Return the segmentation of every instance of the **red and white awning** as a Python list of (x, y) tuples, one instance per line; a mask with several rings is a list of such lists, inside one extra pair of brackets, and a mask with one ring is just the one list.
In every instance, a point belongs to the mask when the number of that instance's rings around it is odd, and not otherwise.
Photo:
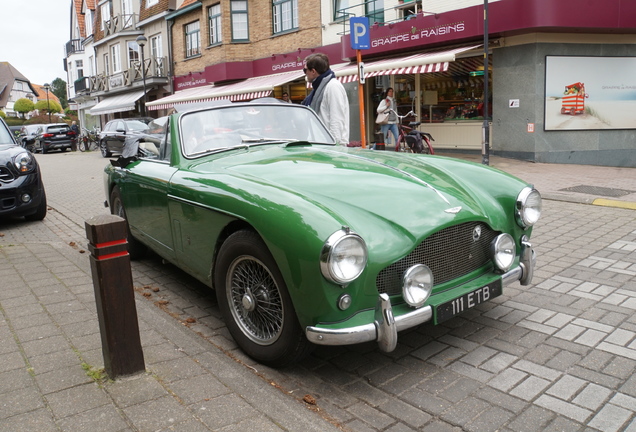
[(145, 104), (149, 110), (167, 109), (177, 104), (187, 103), (202, 102), (215, 100), (228, 99), (232, 101), (252, 100), (258, 98), (270, 96), (274, 88), (298, 79), (305, 76), (302, 70), (250, 78), (243, 81), (222, 86), (210, 85), (181, 91), (161, 99)]
[[(441, 72), (447, 71), (450, 62), (455, 61), (456, 55), (479, 47), (480, 45), (466, 46), (443, 51), (422, 53), (406, 56), (369, 62), (365, 62), (364, 67), (365, 78), (384, 75), (407, 74)], [(356, 62), (334, 71), (337, 78), (344, 83), (352, 82), (358, 80), (358, 68)]]

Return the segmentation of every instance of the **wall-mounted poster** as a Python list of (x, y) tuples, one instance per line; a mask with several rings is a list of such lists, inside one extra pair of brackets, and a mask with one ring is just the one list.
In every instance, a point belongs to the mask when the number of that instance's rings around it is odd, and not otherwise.
[(587, 130), (610, 129), (636, 129), (636, 57), (588, 57), (566, 56), (546, 56), (545, 115), (544, 130)]

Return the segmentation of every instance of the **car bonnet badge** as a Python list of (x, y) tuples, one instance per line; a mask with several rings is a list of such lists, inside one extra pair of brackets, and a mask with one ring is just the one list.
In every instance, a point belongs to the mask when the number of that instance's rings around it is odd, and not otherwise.
[(474, 226), (472, 238), (473, 236), (473, 241), (475, 242), (479, 241), (480, 238), (482, 233), (482, 229), (481, 225)]
[(460, 206), (451, 208), (445, 210), (446, 213), (455, 214), (457, 214), (460, 210), (461, 212), (462, 207)]

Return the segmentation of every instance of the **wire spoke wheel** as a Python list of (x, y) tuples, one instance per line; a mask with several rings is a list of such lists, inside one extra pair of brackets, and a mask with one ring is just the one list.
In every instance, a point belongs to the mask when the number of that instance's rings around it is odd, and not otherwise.
[(227, 274), (228, 302), (234, 319), (245, 336), (253, 342), (260, 345), (268, 345), (274, 343), (280, 336), (283, 326), (284, 308), (279, 289), (271, 273), (263, 263), (253, 257), (247, 256), (239, 256), (232, 264)]

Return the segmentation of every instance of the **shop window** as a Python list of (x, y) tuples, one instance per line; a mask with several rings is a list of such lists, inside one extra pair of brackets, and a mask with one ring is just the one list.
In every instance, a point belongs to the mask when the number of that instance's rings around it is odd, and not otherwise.
[(201, 51), (200, 46), (200, 26), (199, 21), (195, 21), (185, 26), (186, 55), (185, 57), (188, 58), (200, 55)]
[(298, 0), (273, 0), (272, 7), (273, 5), (273, 24), (274, 28), (273, 30), (274, 34), (289, 31), (298, 28)]
[(230, 4), (231, 11), (232, 42), (249, 41), (248, 7), (248, 2), (245, 0), (232, 0)]
[(211, 45), (220, 44), (222, 41), (222, 29), (221, 12), (221, 8), (220, 4), (215, 4), (208, 9), (209, 33), (209, 44)]

